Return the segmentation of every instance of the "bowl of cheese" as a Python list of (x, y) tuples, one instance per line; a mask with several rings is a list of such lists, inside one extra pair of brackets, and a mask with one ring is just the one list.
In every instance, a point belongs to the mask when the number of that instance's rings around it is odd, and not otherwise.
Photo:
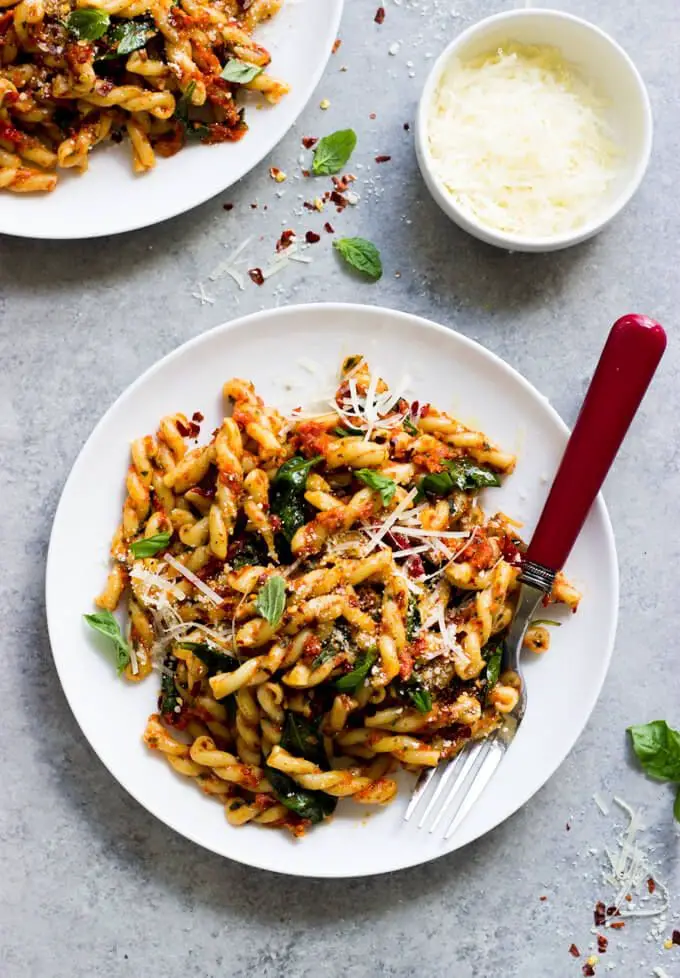
[(441, 54), (428, 77), (420, 101), (416, 131), (416, 150), (421, 173), (434, 199), (455, 223), (482, 241), (513, 251), (553, 251), (584, 241), (599, 232), (623, 209), (640, 185), (650, 158), (653, 126), (649, 98), (642, 78), (628, 55), (612, 38), (587, 21), (555, 10), (521, 9), (489, 17), (464, 31)]

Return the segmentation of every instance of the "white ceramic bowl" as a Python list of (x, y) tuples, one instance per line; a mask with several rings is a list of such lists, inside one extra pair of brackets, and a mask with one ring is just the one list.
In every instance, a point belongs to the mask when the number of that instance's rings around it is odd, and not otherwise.
[[(474, 236), (488, 243), (512, 251), (542, 252), (561, 249), (591, 238), (610, 222), (629, 201), (642, 181), (651, 153), (653, 123), (648, 94), (639, 72), (625, 51), (610, 37), (595, 26), (581, 19), (556, 10), (521, 9), (494, 15), (470, 27), (449, 44), (435, 63), (425, 85), (420, 102), (416, 130), (416, 150), (421, 173), (435, 201), (456, 224)], [(497, 231), (484, 225), (462, 210), (434, 171), (428, 136), (428, 113), (443, 72), (455, 58), (466, 59), (484, 54), (509, 41), (521, 43), (554, 46), (607, 103), (607, 120), (624, 154), (620, 169), (607, 194), (602, 198), (589, 222), (565, 233), (548, 237), (524, 237)]]

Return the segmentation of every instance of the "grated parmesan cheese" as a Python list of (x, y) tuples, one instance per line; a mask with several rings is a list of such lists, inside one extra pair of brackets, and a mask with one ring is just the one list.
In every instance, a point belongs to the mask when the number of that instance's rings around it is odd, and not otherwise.
[(604, 119), (605, 104), (562, 58), (556, 48), (510, 44), (468, 62), (454, 61), (443, 73), (429, 111), (428, 136), (434, 171), (459, 206), (471, 218), (499, 232), (545, 239), (581, 227), (591, 218), (595, 205), (609, 193), (621, 154)]

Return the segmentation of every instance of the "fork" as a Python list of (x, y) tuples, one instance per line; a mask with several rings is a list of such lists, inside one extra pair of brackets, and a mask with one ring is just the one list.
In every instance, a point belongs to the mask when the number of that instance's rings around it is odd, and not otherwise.
[(517, 706), (489, 737), (470, 744), (448, 763), (424, 772), (416, 785), (404, 817), (407, 822), (420, 810), (419, 829), (431, 821), (430, 832), (434, 832), (445, 817), (450, 818), (443, 836), (447, 840), (458, 828), (482, 793), (508, 751), (526, 712), (527, 696), (521, 668), (521, 649), (525, 633), (539, 603), (550, 594), (557, 571), (564, 565), (655, 372), (666, 346), (666, 334), (659, 324), (644, 316), (629, 314), (617, 320), (610, 332), (534, 533), (523, 557), (519, 578), (520, 586), (516, 610), (504, 644), (501, 671), (511, 670), (519, 674), (521, 686)]

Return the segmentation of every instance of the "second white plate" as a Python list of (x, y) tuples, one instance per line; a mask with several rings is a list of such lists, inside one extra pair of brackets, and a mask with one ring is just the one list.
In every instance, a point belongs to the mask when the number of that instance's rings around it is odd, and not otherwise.
[[(171, 771), (141, 743), (141, 735), (148, 715), (155, 710), (157, 687), (155, 676), (135, 687), (117, 678), (82, 621), (105, 577), (109, 539), (119, 520), (130, 440), (154, 431), (162, 414), (203, 412), (207, 432), (222, 420), (221, 386), (231, 375), (251, 378), (266, 401), (288, 408), (310, 401), (322, 388), (330, 389), (342, 355), (360, 352), (393, 384), (408, 372), (413, 395), (480, 427), (503, 446), (519, 453), (518, 469), (503, 487), (487, 497), (486, 504), (525, 521), (524, 537), (529, 538), (567, 439), (566, 427), (544, 398), (507, 364), (462, 335), (414, 316), (375, 307), (347, 305), (307, 305), (263, 312), (219, 327), (192, 340), (155, 365), (121, 396), (95, 429), (73, 467), (55, 518), (47, 566), (47, 615), (54, 658), (66, 696), (86, 738), (116, 779), (149, 811), (191, 840), (240, 862), (288, 874), (333, 877), (370, 875), (418, 864), (454, 850), (492, 829), (523, 805), (556, 770), (582, 731), (599, 694), (611, 655), (618, 607), (618, 576), (612, 530), (603, 501), (599, 498), (570, 557), (567, 572), (585, 594), (578, 613), (553, 632), (553, 644), (548, 654), (527, 658), (528, 711), (520, 732), (496, 776), (457, 833), (447, 843), (402, 821), (411, 781), (407, 778), (396, 803), (367, 817), (365, 809), (344, 801), (330, 825), (316, 827), (297, 843), (286, 834), (251, 826), (232, 828), (226, 823), (221, 806)], [(313, 363), (320, 364), (320, 376), (314, 376)]]

